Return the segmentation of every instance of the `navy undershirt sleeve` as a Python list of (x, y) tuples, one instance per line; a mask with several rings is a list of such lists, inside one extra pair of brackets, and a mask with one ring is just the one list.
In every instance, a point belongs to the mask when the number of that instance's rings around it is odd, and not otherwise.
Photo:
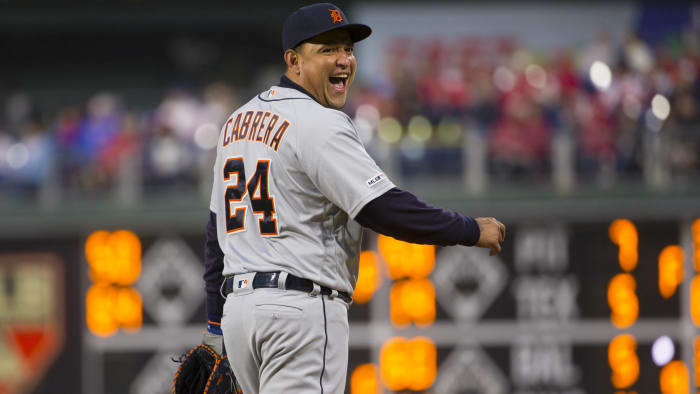
[(480, 229), (474, 218), (455, 212), (433, 207), (419, 199), (411, 193), (397, 188), (393, 188), (382, 195), (367, 203), (355, 218), (358, 223), (379, 233), (390, 236), (403, 241), (420, 244), (431, 244), (443, 246), (454, 245), (474, 246), (478, 241), (480, 236)]
[(206, 310), (208, 322), (208, 328), (210, 332), (220, 334), (220, 323), (225, 299), (220, 295), (220, 287), (223, 281), (223, 264), (224, 254), (219, 245), (217, 236), (216, 219), (216, 214), (210, 211), (210, 216), (206, 232), (205, 255), (205, 271), (203, 278), (205, 282), (206, 302)]

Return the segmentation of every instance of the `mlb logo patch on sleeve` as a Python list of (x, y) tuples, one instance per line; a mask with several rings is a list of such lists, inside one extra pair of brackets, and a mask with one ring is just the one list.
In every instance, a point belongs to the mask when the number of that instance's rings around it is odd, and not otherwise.
[(379, 173), (366, 181), (368, 187), (372, 187), (384, 180), (386, 179), (386, 175), (383, 173)]

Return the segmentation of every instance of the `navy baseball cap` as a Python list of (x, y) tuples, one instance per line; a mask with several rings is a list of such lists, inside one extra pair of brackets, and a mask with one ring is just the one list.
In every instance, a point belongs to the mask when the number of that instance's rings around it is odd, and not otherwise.
[(294, 48), (302, 42), (320, 34), (333, 30), (342, 29), (349, 32), (352, 42), (356, 42), (367, 38), (371, 33), (371, 28), (363, 24), (349, 23), (345, 15), (340, 8), (330, 3), (319, 3), (300, 8), (287, 17), (283, 25), (282, 34), (282, 43), (284, 51)]

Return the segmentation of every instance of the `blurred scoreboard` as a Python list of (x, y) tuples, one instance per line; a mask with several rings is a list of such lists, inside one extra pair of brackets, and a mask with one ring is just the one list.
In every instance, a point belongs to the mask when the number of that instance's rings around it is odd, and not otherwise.
[[(596, 222), (510, 222), (502, 253), (489, 258), (487, 250), (462, 247), (438, 247), (408, 244), (366, 232), (354, 305), (350, 309), (350, 352), (347, 393), (390, 393), (394, 392), (555, 394), (604, 393), (689, 393), (700, 380), (696, 367), (696, 337), (700, 321), (700, 285), (695, 277), (700, 267), (700, 220), (641, 221), (620, 219)], [(77, 393), (168, 393), (175, 366), (171, 359), (200, 340), (205, 325), (202, 258), (203, 234), (111, 229), (96, 229), (79, 235), (18, 242), (0, 241), (0, 309), (6, 355), (0, 363), (0, 392), (52, 392), (50, 387), (63, 387)], [(21, 306), (36, 301), (36, 284), (20, 285), (33, 276), (41, 275), (51, 292), (62, 291), (63, 297), (44, 297), (56, 301), (39, 317), (20, 313)], [(52, 348), (32, 354), (32, 336), (22, 342), (8, 336), (19, 328), (38, 327), (50, 334)], [(32, 357), (44, 357), (33, 363), (22, 360)]]
[[(491, 258), (485, 250), (457, 247), (443, 248), (409, 245), (380, 236), (371, 259), (382, 261), (368, 271), (383, 271), (385, 280), (368, 303), (354, 309), (366, 308), (366, 324), (357, 312), (350, 331), (354, 347), (367, 346), (373, 363), (354, 366), (356, 393), (365, 392), (375, 385), (386, 390), (449, 393), (687, 393), (695, 381), (695, 336), (700, 319), (700, 291), (694, 278), (700, 264), (700, 222), (638, 222), (622, 219), (609, 222), (554, 224), (523, 223), (509, 228), (502, 254)], [(358, 291), (366, 285), (360, 282)]]

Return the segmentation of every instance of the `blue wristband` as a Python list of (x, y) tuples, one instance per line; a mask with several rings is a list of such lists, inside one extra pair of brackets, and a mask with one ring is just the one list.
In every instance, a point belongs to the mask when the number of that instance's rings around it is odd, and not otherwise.
[(219, 335), (223, 335), (220, 324), (217, 324), (212, 322), (208, 322), (207, 329), (208, 332), (212, 334)]

